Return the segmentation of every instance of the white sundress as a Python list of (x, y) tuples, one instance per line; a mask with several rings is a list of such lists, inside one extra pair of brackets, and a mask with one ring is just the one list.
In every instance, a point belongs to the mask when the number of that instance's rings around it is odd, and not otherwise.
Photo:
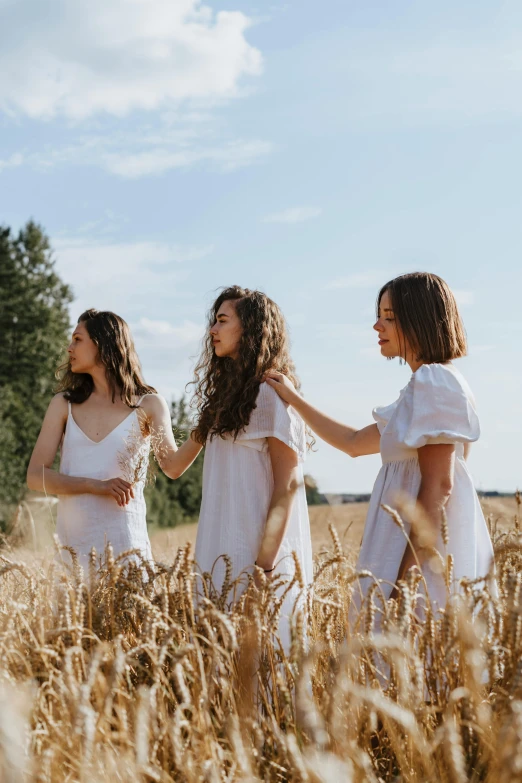
[[(287, 405), (268, 384), (262, 382), (248, 426), (234, 439), (230, 436), (209, 438), (206, 443), (203, 472), (203, 490), (195, 553), (196, 562), (202, 572), (212, 572), (214, 586), (220, 590), (224, 580), (225, 565), (221, 554), (229, 554), (232, 564), (232, 580), (252, 570), (261, 543), (273, 490), (273, 474), (268, 448), (267, 437), (275, 437), (293, 449), (299, 456), (299, 487), (294, 498), (288, 526), (277, 557), (277, 568), (273, 575), (284, 574), (291, 578), (294, 574), (293, 550), (299, 559), (305, 584), (311, 584), (313, 576), (311, 537), (302, 465), (306, 450), (305, 426), (303, 421), (291, 406)], [(284, 601), (279, 630), (283, 645), (286, 649), (290, 641), (289, 619), (300, 592), (296, 585)], [(241, 584), (243, 590), (247, 583), (246, 575)]]
[[(464, 458), (464, 444), (479, 439), (480, 429), (473, 396), (467, 382), (452, 364), (424, 364), (413, 374), (409, 383), (400, 393), (398, 400), (386, 407), (375, 407), (373, 414), (381, 435), (380, 448), (383, 463), (375, 483), (370, 502), (357, 567), (358, 572), (366, 568), (382, 582), (381, 587), (386, 599), (391, 594), (406, 547), (405, 535), (380, 504), (396, 507), (397, 499), (406, 496), (413, 500), (417, 497), (421, 480), (417, 449), (428, 444), (455, 444), (455, 466), (452, 492), (446, 507), (450, 543), (445, 547), (440, 534), (436, 547), (444, 558), (450, 552), (454, 558), (453, 590), (457, 589), (459, 580), (464, 577), (473, 579), (486, 576), (492, 563), (493, 549), (485, 519)], [(433, 572), (429, 566), (423, 566), (423, 572), (434, 608), (444, 608), (447, 596), (442, 576)], [(361, 578), (360, 586), (364, 595), (372, 582), (369, 578)]]
[[(150, 438), (142, 435), (136, 408), (101, 441), (97, 442), (91, 440), (75, 422), (69, 402), (69, 410), (61, 453), (60, 472), (66, 475), (105, 480), (120, 477), (130, 481), (137, 479), (134, 484), (135, 497), (124, 507), (119, 506), (114, 498), (105, 495), (83, 494), (59, 496), (57, 519), (57, 534), (61, 544), (72, 547), (78, 555), (80, 563), (85, 570), (88, 566), (90, 550), (94, 547), (99, 558), (103, 556), (106, 544), (111, 543), (115, 557), (131, 549), (137, 549), (146, 560), (153, 560), (146, 522), (146, 503), (143, 495), (150, 448)], [(139, 469), (139, 476), (133, 475)]]

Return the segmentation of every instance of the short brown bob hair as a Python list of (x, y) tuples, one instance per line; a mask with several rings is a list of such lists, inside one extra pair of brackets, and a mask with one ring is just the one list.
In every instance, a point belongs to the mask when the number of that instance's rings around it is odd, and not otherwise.
[[(417, 360), (428, 364), (435, 363), (443, 364), (466, 355), (467, 351), (466, 335), (454, 295), (445, 281), (433, 273), (415, 272), (394, 278), (382, 287), (377, 298), (377, 318), (382, 297), (385, 292), (389, 294), (395, 318), (405, 339), (417, 354)], [(405, 359), (405, 346), (401, 346), (401, 357)]]

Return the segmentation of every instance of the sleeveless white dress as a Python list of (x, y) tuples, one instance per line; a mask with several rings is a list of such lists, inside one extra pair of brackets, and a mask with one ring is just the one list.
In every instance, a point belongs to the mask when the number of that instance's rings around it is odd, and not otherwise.
[[(206, 443), (203, 472), (203, 490), (195, 553), (196, 562), (202, 572), (212, 572), (214, 587), (220, 589), (224, 581), (225, 567), (221, 554), (229, 554), (232, 564), (232, 581), (252, 570), (261, 543), (273, 490), (273, 474), (268, 448), (267, 437), (275, 437), (293, 449), (299, 456), (299, 487), (294, 498), (288, 526), (277, 557), (277, 567), (273, 575), (284, 574), (288, 579), (294, 575), (293, 550), (299, 558), (305, 585), (312, 583), (313, 573), (311, 537), (302, 466), (306, 451), (305, 424), (292, 407), (283, 402), (268, 384), (262, 382), (248, 426), (234, 439), (230, 436), (209, 438)], [(289, 619), (301, 591), (296, 585), (289, 593), (283, 605), (279, 631), (285, 649), (290, 642)], [(248, 582), (245, 576), (235, 595), (236, 599)]]
[(113, 497), (88, 494), (59, 496), (57, 519), (57, 534), (61, 543), (71, 547), (77, 552), (81, 566), (87, 569), (90, 551), (94, 547), (99, 558), (103, 556), (106, 544), (111, 542), (115, 557), (131, 549), (137, 549), (146, 560), (153, 560), (146, 524), (146, 505), (143, 493), (150, 449), (150, 438), (142, 436), (136, 408), (100, 442), (94, 442), (83, 432), (74, 419), (69, 402), (69, 410), (61, 452), (60, 472), (66, 475), (106, 480), (118, 477), (134, 482), (135, 497), (124, 507), (119, 506)]
[[(397, 400), (389, 406), (374, 408), (373, 415), (381, 435), (380, 448), (383, 465), (374, 484), (356, 570), (369, 569), (382, 583), (382, 592), (389, 598), (406, 546), (405, 535), (380, 504), (396, 507), (397, 499), (407, 497), (413, 500), (417, 497), (421, 480), (417, 449), (428, 444), (455, 444), (455, 461), (453, 489), (446, 507), (450, 543), (445, 546), (440, 535), (436, 547), (444, 558), (450, 552), (454, 558), (453, 590), (458, 589), (458, 582), (463, 576), (473, 579), (486, 576), (492, 562), (493, 550), (486, 522), (464, 458), (464, 444), (479, 439), (480, 429), (473, 396), (465, 379), (452, 364), (424, 364), (415, 372)], [(426, 565), (423, 570), (432, 603), (440, 608), (445, 606), (447, 595), (442, 577)], [(372, 580), (363, 578), (359, 581), (364, 595)]]

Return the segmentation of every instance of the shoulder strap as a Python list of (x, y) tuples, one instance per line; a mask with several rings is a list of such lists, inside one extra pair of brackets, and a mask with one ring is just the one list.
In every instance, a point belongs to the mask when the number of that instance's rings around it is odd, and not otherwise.
[(138, 407), (140, 406), (142, 401), (147, 395), (148, 394), (144, 394), (137, 400), (136, 405), (136, 407)]
[(68, 421), (71, 416), (72, 419), (72, 413), (71, 402), (67, 400), (68, 404), (68, 415), (63, 426), (62, 439), (64, 438), (67, 430)]

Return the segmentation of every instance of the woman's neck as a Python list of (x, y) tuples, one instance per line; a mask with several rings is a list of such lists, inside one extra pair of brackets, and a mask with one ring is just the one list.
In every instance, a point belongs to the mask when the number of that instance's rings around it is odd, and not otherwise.
[[(114, 391), (109, 383), (103, 368), (96, 368), (91, 374), (93, 381), (93, 393), (100, 398), (112, 401)], [(116, 395), (118, 395), (118, 390), (117, 388)]]
[(406, 361), (412, 371), (412, 373), (414, 373), (425, 363), (422, 361), (420, 361), (413, 357), (411, 357), (406, 359)]

